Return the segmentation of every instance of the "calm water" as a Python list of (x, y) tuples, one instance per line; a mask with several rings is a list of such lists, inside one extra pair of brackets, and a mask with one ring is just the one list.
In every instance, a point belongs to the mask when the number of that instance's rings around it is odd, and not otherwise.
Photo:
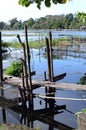
[[(53, 30), (28, 30), (28, 40), (31, 41), (40, 40), (45, 39), (46, 36), (48, 36), (49, 31), (53, 32), (52, 33), (52, 37), (55, 38), (61, 38), (63, 36), (67, 36), (72, 37), (70, 36), (77, 37), (86, 37), (86, 31), (82, 31), (72, 30), (73, 31), (69, 30), (61, 30), (63, 31)], [(11, 42), (15, 41), (13, 42), (17, 41), (18, 43), (18, 40), (16, 36), (17, 36), (18, 33), (21, 37), (21, 40), (24, 41), (25, 41), (25, 35), (24, 30), (17, 30), (13, 31), (9, 30), (11, 31), (2, 31), (2, 40), (6, 42)]]
[[(80, 79), (83, 75), (85, 73), (86, 67), (86, 61), (85, 56), (80, 58), (80, 54), (79, 57), (76, 57), (77, 54), (75, 53), (74, 52), (73, 56), (65, 55), (60, 55), (59, 59), (58, 60), (58, 55), (54, 57), (53, 61), (54, 71), (54, 75), (58, 75), (66, 72), (67, 74), (65, 78), (64, 76), (64, 79), (57, 81), (59, 82), (74, 83), (78, 83)], [(59, 105), (66, 105), (66, 110), (63, 110), (63, 112), (59, 114), (54, 115), (53, 118), (57, 121), (74, 128), (77, 128), (77, 123), (76, 118), (74, 114), (75, 113), (78, 111), (81, 111), (82, 108), (86, 108), (86, 101), (79, 101), (61, 100), (56, 100), (56, 104)], [(31, 69), (32, 71), (36, 70), (36, 76), (33, 76), (33, 79), (39, 80), (43, 80), (44, 78), (44, 74), (43, 76), (44, 71), (46, 71), (48, 75), (47, 61), (46, 57), (44, 53), (44, 49), (43, 48), (41, 49), (32, 49), (31, 52)], [(59, 97), (64, 97), (81, 98), (86, 98), (86, 92), (84, 91), (78, 91), (60, 90), (56, 90), (56, 91), (55, 95)], [(8, 55), (8, 58), (4, 59), (3, 62), (3, 67), (5, 68), (10, 65), (10, 61), (15, 61), (20, 59), (21, 56), (22, 58), (22, 50), (17, 50), (13, 49)], [(7, 122), (10, 123), (20, 124), (21, 118), (22, 117), (21, 114), (19, 114), (9, 109), (5, 109), (6, 119)], [(38, 121), (36, 120), (32, 122), (32, 125), (29, 124), (31, 128), (32, 127), (36, 127), (41, 126), (42, 130), (58, 130), (55, 127), (45, 123), (41, 122), (43, 121)], [(13, 98), (18, 96), (17, 89), (16, 91), (15, 87), (11, 87), (10, 85), (6, 85), (4, 86), (9, 88), (3, 91), (6, 98)], [(34, 108), (37, 109), (41, 109), (45, 108), (45, 102), (42, 100), (38, 98), (35, 98), (34, 101)], [(45, 90), (43, 86), (42, 88), (41, 88), (34, 90), (34, 93), (39, 94), (44, 94)], [(2, 123), (4, 118), (2, 113), (3, 113), (1, 106), (0, 109), (0, 123)], [(23, 122), (22, 122), (23, 124), (25, 123)], [(28, 123), (25, 124), (28, 125)]]
[[(60, 52), (55, 55), (53, 60), (54, 72), (54, 76), (67, 72), (66, 78), (65, 76), (64, 79), (57, 81), (59, 82), (74, 83), (78, 83), (80, 79), (86, 71), (86, 54), (84, 53), (79, 53), (81, 54), (71, 52), (65, 55), (65, 53)], [(62, 110), (63, 112), (59, 114), (56, 114), (53, 116), (51, 118), (59, 122), (74, 128), (77, 128), (77, 123), (76, 118), (74, 114), (75, 113), (78, 111), (81, 111), (82, 108), (86, 108), (86, 101), (79, 101), (61, 100), (56, 100), (56, 104), (61, 106), (62, 105), (66, 105), (66, 110)], [(39, 49), (31, 49), (31, 70), (34, 71), (35, 69), (36, 73), (36, 76), (33, 76), (33, 79), (40, 80), (44, 80), (44, 72), (45, 70), (48, 76), (47, 60), (46, 57), (44, 53), (44, 49), (42, 47), (39, 51)], [(1, 107), (0, 106), (0, 123), (2, 123), (4, 121), (8, 122), (6, 123), (20, 124), (22, 116), (25, 113), (23, 112), (22, 114), (15, 112), (10, 109), (5, 109)], [(35, 127), (41, 127), (42, 129), (43, 130), (64, 130), (62, 129), (56, 128), (54, 125), (52, 126), (46, 123), (41, 120), (38, 121), (38, 120), (31, 121), (30, 119), (29, 122), (26, 116), (25, 118), (27, 119), (23, 119), (22, 124), (24, 124), (25, 123), (26, 125), (34, 128)], [(21, 48), (20, 50), (11, 49), (11, 52), (10, 49), (8, 55), (5, 56), (3, 62), (3, 67), (4, 69), (8, 67), (10, 65), (11, 61), (16, 61), (20, 59), (23, 55)], [(86, 91), (78, 91), (60, 90), (56, 90), (55, 96), (58, 97), (62, 97), (81, 98), (86, 98)], [(4, 85), (5, 89), (4, 92), (4, 96), (9, 99), (14, 98), (18, 96), (18, 89), (8, 84)], [(45, 104), (44, 100), (38, 99), (40, 98), (35, 98), (34, 101), (34, 109), (45, 109)], [(33, 92), (37, 94), (44, 94), (45, 92), (45, 91), (44, 87), (34, 90)], [(80, 35), (82, 36), (86, 36), (86, 33), (84, 32), (77, 32), (78, 33), (72, 32), (72, 35), (76, 36)], [(58, 32), (54, 30), (53, 31), (53, 37), (61, 34), (62, 33), (63, 35), (63, 32), (59, 31)], [(3, 41), (7, 40), (5, 36), (6, 31), (4, 32), (2, 32), (4, 36), (2, 37)], [(24, 31), (18, 31), (17, 33), (22, 35), (24, 39), (23, 33), (24, 35)], [(47, 33), (43, 34), (44, 35), (39, 37), (42, 38), (46, 36), (48, 32), (50, 30), (47, 30)], [(68, 33), (65, 29), (64, 34), (66, 33), (71, 35), (71, 31), (68, 31)], [(37, 30), (37, 32), (35, 30), (35, 34), (36, 32), (38, 36), (39, 34)], [(15, 32), (15, 36), (13, 36), (16, 40), (16, 32)], [(12, 30), (11, 34), (14, 34), (13, 32)], [(10, 39), (8, 35), (8, 41)], [(38, 40), (40, 38), (37, 36)], [(33, 34), (34, 36), (34, 31), (33, 30)], [(35, 36), (35, 40), (37, 40), (36, 38)], [(27, 120), (26, 123), (24, 121)], [(62, 111), (60, 110), (59, 110), (60, 112)], [(7, 33), (8, 34), (8, 30)]]

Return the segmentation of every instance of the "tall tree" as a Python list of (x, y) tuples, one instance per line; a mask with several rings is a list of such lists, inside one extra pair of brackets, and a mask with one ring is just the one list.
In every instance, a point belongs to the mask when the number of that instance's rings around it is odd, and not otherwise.
[(81, 25), (86, 25), (86, 13), (82, 12), (77, 12), (76, 16), (81, 23)]
[(10, 28), (13, 28), (14, 24), (16, 24), (18, 22), (17, 18), (12, 18), (14, 19), (9, 20), (10, 26)]

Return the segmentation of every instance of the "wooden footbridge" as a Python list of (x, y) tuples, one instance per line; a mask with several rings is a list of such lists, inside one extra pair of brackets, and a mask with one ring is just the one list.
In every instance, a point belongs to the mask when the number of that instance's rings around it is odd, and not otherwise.
[[(30, 51), (28, 43), (27, 28), (25, 25), (25, 32), (26, 44), (22, 43), (21, 38), (20, 40), (20, 35), (17, 35), (17, 37), (23, 49), (23, 59), (21, 59), (22, 65), (22, 69), (21, 78), (17, 77), (4, 76), (3, 74), (2, 55), (2, 48), (1, 44), (0, 45), (0, 82), (1, 84), (6, 83), (10, 84), (15, 85), (18, 87), (18, 91), (20, 92), (20, 98), (14, 99), (15, 100), (10, 100), (5, 98), (3, 92), (6, 89), (2, 86), (4, 85), (0, 86), (1, 91), (2, 89), (1, 97), (0, 97), (2, 102), (0, 105), (3, 104), (5, 107), (10, 109), (18, 113), (22, 113), (22, 117), (20, 122), (22, 123), (23, 118), (25, 123), (27, 117), (29, 123), (31, 118), (32, 121), (37, 120), (39, 120), (50, 125), (51, 126), (64, 130), (67, 130), (72, 129), (71, 127), (59, 122), (54, 120), (54, 116), (56, 114), (62, 113), (64, 111), (62, 110), (67, 110), (65, 105), (58, 106), (55, 102), (56, 98), (58, 101), (59, 99), (64, 100), (78, 100), (78, 99), (74, 99), (62, 97), (55, 97), (55, 93), (56, 89), (73, 90), (86, 90), (86, 85), (73, 84), (65, 83), (61, 83), (55, 82), (65, 77), (66, 75), (66, 73), (64, 73), (60, 75), (54, 76), (53, 68), (52, 49), (52, 35), (50, 31), (49, 36), (49, 38), (46, 38), (46, 50), (48, 65), (48, 77), (46, 76), (46, 72), (44, 72), (44, 81), (40, 81), (32, 80), (32, 76), (36, 74), (36, 72), (31, 72), (30, 65)], [(36, 110), (34, 110), (34, 98), (36, 98), (37, 97), (43, 99), (45, 102), (45, 108)], [(45, 87), (45, 93), (44, 95), (38, 94), (34, 94), (33, 91), (35, 88)], [(28, 101), (29, 105), (28, 109), (26, 103), (26, 102)], [(21, 106), (17, 103), (22, 102), (22, 104)], [(1, 43), (1, 33), (0, 34), (0, 43)], [(80, 100), (86, 100), (86, 99), (79, 99)], [(6, 106), (6, 102), (8, 103)], [(28, 115), (27, 113), (28, 110)], [(50, 117), (52, 117), (53, 115), (53, 118)], [(26, 111), (26, 115), (25, 113)], [(47, 114), (47, 118), (46, 116)]]

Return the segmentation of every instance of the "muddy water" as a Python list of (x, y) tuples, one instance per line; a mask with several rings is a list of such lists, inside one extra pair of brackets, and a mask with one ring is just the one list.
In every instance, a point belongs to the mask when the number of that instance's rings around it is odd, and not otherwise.
[[(11, 123), (19, 124), (21, 123), (31, 127), (41, 127), (42, 129), (43, 130), (56, 130), (58, 129), (63, 130), (63, 124), (64, 124), (70, 127), (77, 128), (77, 122), (74, 113), (78, 111), (81, 111), (81, 109), (86, 107), (86, 101), (79, 101), (61, 100), (56, 100), (55, 104), (58, 105), (63, 106), (61, 105), (66, 105), (66, 110), (62, 109), (58, 111), (61, 112), (61, 113), (50, 116), (49, 115), (50, 120), (53, 119), (57, 121), (52, 124), (37, 117), (37, 118), (32, 119), (30, 113), (28, 114), (29, 113), (24, 114), (24, 113), (26, 110), (25, 108), (23, 113), (16, 112), (11, 109), (7, 108), (5, 109), (1, 107), (0, 106), (0, 123), (4, 122)], [(80, 79), (83, 75), (85, 73), (86, 67), (86, 62), (85, 55), (83, 58), (80, 54), (78, 57), (78, 53), (70, 52), (74, 54), (70, 55), (65, 55), (61, 53), (60, 55), (55, 55), (53, 60), (54, 70), (54, 75), (58, 75), (63, 73), (66, 72), (67, 74), (65, 78), (61, 80), (57, 81), (59, 82), (76, 83), (78, 83)], [(32, 49), (31, 52), (31, 67), (32, 71), (35, 70), (36, 70), (36, 76), (33, 76), (33, 79), (39, 80), (43, 80), (44, 78), (43, 73), (48, 70), (47, 65), (47, 60), (45, 54), (44, 56), (44, 51), (43, 49), (39, 50), (35, 49)], [(82, 98), (86, 98), (86, 92), (84, 91), (78, 91), (60, 90), (56, 90), (55, 95), (57, 97), (63, 97)], [(3, 67), (5, 68), (10, 65), (10, 61), (14, 61), (19, 60), (19, 59), (22, 55), (22, 50), (12, 50), (9, 54), (8, 58), (4, 59), (3, 62)], [(9, 99), (14, 98), (18, 96), (17, 88), (10, 85), (4, 85), (5, 89), (4, 90), (4, 96)], [(37, 98), (35, 98), (34, 101), (34, 110), (41, 109), (45, 109), (46, 112), (45, 106), (46, 108), (45, 102), (44, 100)], [(44, 94), (45, 92), (45, 91), (44, 87), (34, 90), (33, 92), (37, 94)], [(62, 123), (62, 127), (56, 126), (56, 124), (60, 124), (58, 122)], [(49, 116), (45, 113), (46, 114), (42, 117), (45, 118)], [(67, 129), (69, 130), (69, 128), (65, 128)], [(81, 54), (84, 55), (86, 54)], [(28, 117), (26, 116), (29, 115)], [(1, 88), (0, 90), (1, 92)], [(1, 106), (1, 103), (0, 105)]]

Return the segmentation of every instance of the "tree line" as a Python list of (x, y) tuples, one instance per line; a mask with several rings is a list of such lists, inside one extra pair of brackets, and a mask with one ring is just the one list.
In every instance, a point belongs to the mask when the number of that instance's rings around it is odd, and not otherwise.
[(18, 22), (17, 18), (14, 18), (10, 20), (8, 21), (10, 22), (6, 23), (1, 21), (0, 24), (0, 30), (16, 30), (23, 29), (26, 24), (29, 30), (30, 29), (79, 29), (83, 26), (86, 27), (86, 13), (81, 12), (83, 13), (78, 12), (77, 14), (73, 14), (71, 13), (66, 15), (62, 14), (63, 15), (48, 15), (44, 17), (40, 17), (40, 18), (33, 20), (35, 19), (31, 18), (27, 20), (22, 22), (20, 19)]

